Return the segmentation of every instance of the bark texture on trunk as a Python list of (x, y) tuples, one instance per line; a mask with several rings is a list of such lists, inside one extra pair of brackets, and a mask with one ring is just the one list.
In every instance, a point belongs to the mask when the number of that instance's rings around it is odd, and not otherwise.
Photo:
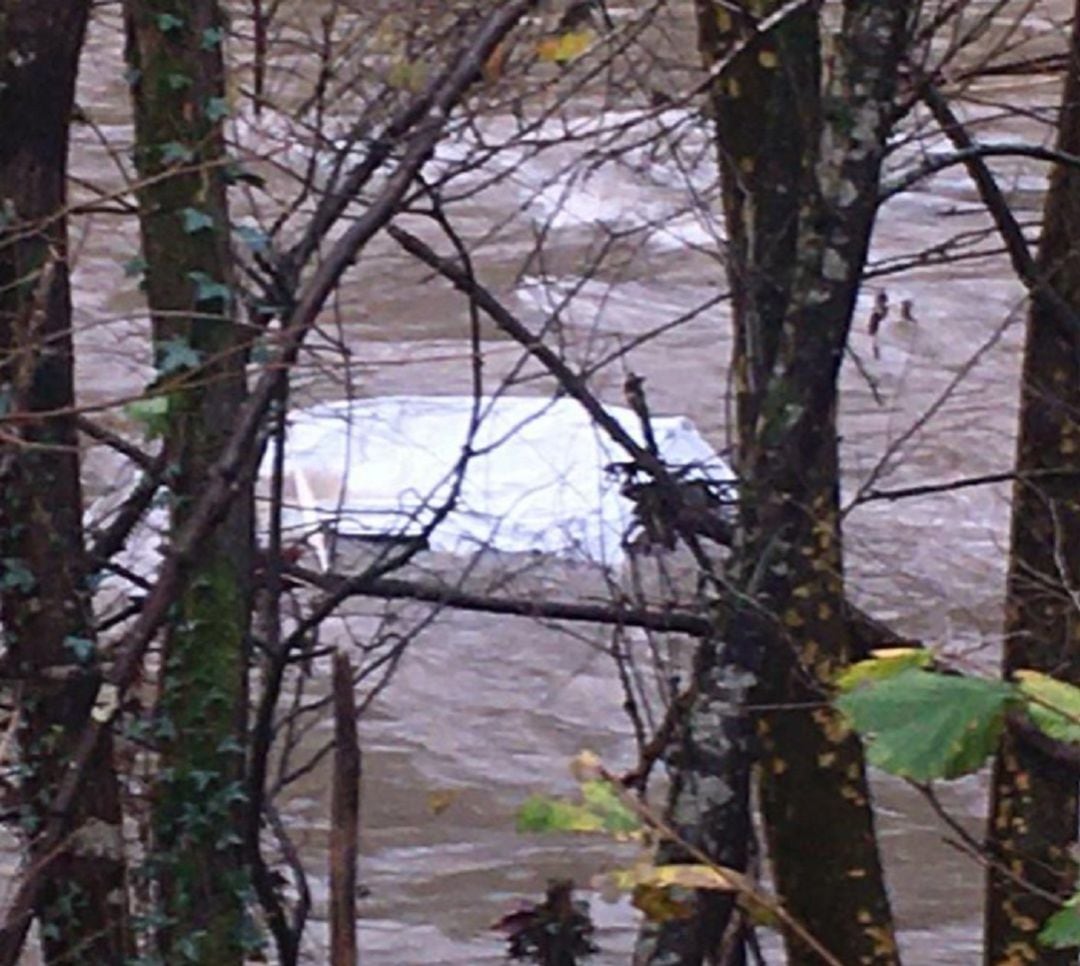
[[(703, 640), (695, 657), (694, 699), (665, 760), (671, 777), (667, 821), (680, 838), (724, 867), (746, 870), (752, 830), (750, 815), (751, 727), (745, 705), (754, 678), (737, 653)], [(738, 966), (745, 961), (734, 894), (704, 891), (684, 892), (676, 898), (693, 909), (693, 916), (643, 924), (633, 959), (637, 966), (692, 966), (711, 961), (724, 948), (730, 949), (726, 966)], [(698, 862), (682, 845), (665, 840), (658, 848), (656, 863)]]
[(78, 63), (90, 6), (88, 2), (21, 0), (0, 5), (0, 407), (4, 437), (0, 445), (0, 598), (6, 648), (2, 658), (5, 672), (16, 680), (23, 781), (20, 791), (30, 862), (48, 862), (48, 883), (35, 906), (47, 962), (117, 963), (130, 952), (119, 792), (108, 735), (97, 747), (81, 797), (65, 818), (69, 832), (61, 849), (43, 854), (34, 837), (50, 812), (50, 800), (65, 771), (77, 730), (96, 694), (96, 656), (86, 556), (83, 543), (80, 462), (74, 412), (72, 321), (65, 208), (68, 137)]
[[(722, 174), (734, 294), (737, 466), (741, 489), (740, 519), (731, 576), (751, 606), (727, 628), (727, 641), (759, 650), (760, 671), (754, 700), (784, 708), (759, 714), (762, 813), (778, 890), (787, 909), (842, 962), (885, 964), (899, 960), (878, 849), (861, 745), (824, 702), (837, 670), (850, 660), (839, 511), (839, 463), (836, 418), (837, 381), (876, 211), (880, 167), (892, 112), (897, 70), (909, 33), (914, 3), (846, 2), (840, 31), (825, 33), (818, 3), (793, 8), (764, 34), (756, 24), (787, 5), (773, 0), (737, 4), (698, 0), (699, 27), (707, 67), (745, 45), (711, 88)], [(789, 937), (788, 954), (793, 963), (817, 963), (817, 955)]]
[[(1006, 606), (1005, 675), (1024, 668), (1039, 670), (1080, 686), (1080, 485), (1080, 335), (1036, 289), (1030, 307), (1022, 374), (1020, 421), (1016, 468), (1020, 481), (1015, 483)], [(1078, 950), (1053, 951), (1038, 945), (1037, 934), (1058, 905), (1049, 897), (1067, 898), (1075, 888), (1076, 864), (1070, 855), (1077, 840), (1078, 801), (1076, 777), (1031, 746), (1006, 733), (995, 762), (987, 841), (996, 864), (989, 871), (986, 919), (986, 963), (1075, 964)], [(1037, 262), (1040, 279), (1075, 312), (1080, 312), (1080, 172), (1063, 164), (1052, 171)], [(1080, 4), (1076, 5), (1063, 101), (1059, 118), (1058, 149), (1073, 155), (1080, 150)], [(1023, 475), (1051, 469), (1061, 474), (1025, 482)]]
[[(172, 525), (182, 526), (224, 447), (246, 395), (246, 337), (233, 296), (222, 120), (225, 113), (224, 22), (216, 0), (127, 0), (126, 9), (136, 123), (136, 163), (143, 180), (139, 201), (148, 302), (151, 310), (159, 377), (155, 387), (168, 401), (166, 444), (171, 462)], [(162, 770), (155, 798), (155, 861), (159, 863), (166, 925), (159, 937), (166, 957), (193, 943), (200, 961), (225, 964), (241, 960), (244, 937), (243, 899), (248, 885), (240, 844), (246, 688), (246, 646), (250, 615), (250, 580), (253, 545), (251, 481), (238, 480), (239, 494), (214, 532), (205, 541), (167, 631), (160, 701)]]

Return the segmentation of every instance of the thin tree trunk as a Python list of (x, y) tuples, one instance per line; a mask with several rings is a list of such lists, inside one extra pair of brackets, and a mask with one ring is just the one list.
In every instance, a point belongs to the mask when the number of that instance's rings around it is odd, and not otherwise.
[(344, 653), (338, 652), (334, 654), (333, 673), (333, 695), (335, 738), (330, 837), (330, 902), (331, 966), (356, 966), (358, 959), (356, 932), (356, 870), (360, 814), (361, 755), (357, 733), (356, 710), (352, 664)]
[(6, 649), (3, 659), (6, 674), (18, 680), (17, 702), (24, 781), (20, 790), (30, 841), (29, 861), (49, 864), (48, 883), (36, 905), (47, 962), (121, 963), (130, 949), (119, 793), (108, 736), (97, 746), (80, 799), (67, 817), (69, 834), (62, 849), (43, 855), (32, 834), (50, 812), (50, 798), (64, 773), (75, 732), (95, 695), (95, 646), (82, 523), (80, 468), (75, 421), (67, 228), (65, 215), (68, 133), (78, 64), (90, 3), (24, 0), (0, 5), (0, 285), (0, 395), (5, 415), (0, 453), (0, 592)]
[[(145, 183), (139, 196), (147, 295), (152, 315), (159, 377), (155, 388), (169, 400), (166, 445), (170, 456), (173, 528), (183, 525), (226, 441), (246, 395), (244, 329), (235, 318), (221, 121), (225, 111), (222, 13), (215, 0), (127, 0), (126, 9), (136, 122), (136, 163)], [(161, 777), (155, 794), (154, 859), (160, 866), (166, 927), (160, 937), (164, 955), (193, 943), (200, 961), (221, 964), (241, 961), (243, 940), (243, 898), (248, 884), (240, 844), (246, 681), (246, 644), (250, 615), (250, 579), (253, 544), (251, 480), (237, 480), (241, 492), (216, 530), (205, 541), (167, 631), (159, 715), (161, 719)]]
[[(820, 4), (791, 9), (768, 33), (755, 35), (757, 22), (788, 5), (778, 1), (736, 4), (699, 0), (699, 26), (707, 67), (746, 44), (712, 87), (729, 240), (729, 270), (734, 292), (737, 468), (741, 489), (740, 522), (730, 575), (753, 607), (727, 630), (730, 644), (759, 651), (760, 675), (754, 699), (775, 708), (758, 717), (763, 817), (777, 886), (787, 910), (842, 962), (894, 964), (898, 956), (878, 848), (861, 744), (825, 704), (830, 682), (850, 657), (839, 511), (839, 463), (836, 424), (837, 379), (876, 211), (879, 176), (899, 63), (912, 15), (912, 2), (847, 2), (826, 79), (822, 82)], [(789, 939), (788, 954), (792, 963), (816, 963), (817, 954)]]
[[(1080, 609), (1075, 592), (1080, 585), (1080, 495), (1075, 474), (1080, 472), (1080, 339), (1051, 301), (1035, 292), (1031, 305), (1022, 373), (1019, 437), (1016, 464), (1017, 476), (1033, 478), (1046, 469), (1075, 472), (1015, 484), (1006, 604), (1005, 675), (1023, 668), (1037, 669), (1080, 686)], [(995, 762), (987, 842), (995, 862), (988, 875), (985, 957), (987, 963), (1076, 963), (1077, 950), (1052, 951), (1037, 944), (1037, 934), (1058, 905), (1049, 896), (1065, 899), (1075, 889), (1076, 865), (1070, 853), (1077, 840), (1078, 801), (1076, 777), (1031, 746), (1006, 733)], [(1080, 312), (1080, 172), (1062, 164), (1052, 171), (1038, 260), (1039, 275), (1074, 312)], [(1080, 152), (1080, 3), (1076, 6), (1065, 87), (1059, 122), (1058, 149), (1069, 154)]]
[[(713, 641), (702, 641), (695, 656), (694, 699), (683, 724), (666, 757), (672, 780), (668, 806), (668, 821), (680, 838), (727, 868), (746, 870), (752, 830), (750, 815), (751, 729), (745, 703), (753, 678), (730, 648), (718, 648)], [(691, 966), (712, 961), (721, 948), (731, 949), (724, 966), (740, 966), (745, 960), (733, 894), (702, 891), (678, 896), (694, 910), (691, 916), (643, 924), (633, 960), (639, 966)], [(665, 841), (658, 847), (657, 864), (698, 861), (681, 844)]]

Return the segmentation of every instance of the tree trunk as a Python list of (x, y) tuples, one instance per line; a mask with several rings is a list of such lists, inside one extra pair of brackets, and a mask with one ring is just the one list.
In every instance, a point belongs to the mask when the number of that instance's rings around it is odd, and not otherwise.
[[(1022, 375), (1020, 418), (1006, 604), (1005, 675), (1024, 668), (1039, 670), (1080, 686), (1080, 617), (1076, 595), (1080, 578), (1080, 336), (1037, 290), (1031, 302)], [(986, 920), (986, 963), (1076, 963), (1077, 950), (1052, 951), (1037, 944), (1037, 934), (1058, 905), (1048, 895), (1066, 899), (1075, 889), (1076, 865), (1070, 853), (1077, 840), (1077, 779), (1031, 746), (1006, 733), (995, 762), (987, 841), (996, 864), (989, 869)], [(1075, 312), (1080, 312), (1080, 171), (1061, 164), (1052, 171), (1038, 259), (1039, 277)], [(1080, 2), (1074, 18), (1065, 88), (1059, 120), (1058, 149), (1071, 155), (1080, 152)], [(1052, 469), (1057, 475), (1026, 480), (1024, 476)]]
[(18, 681), (19, 737), (25, 778), (19, 793), (30, 844), (29, 861), (49, 863), (49, 882), (36, 906), (47, 962), (117, 963), (130, 951), (119, 793), (109, 737), (99, 743), (80, 799), (67, 818), (70, 831), (59, 853), (42, 854), (33, 837), (50, 811), (49, 800), (65, 770), (76, 731), (95, 695), (96, 657), (86, 557), (83, 544), (80, 464), (75, 423), (67, 228), (65, 215), (68, 133), (78, 64), (90, 3), (25, 0), (0, 5), (0, 277), (0, 395), (5, 414), (0, 459), (0, 589), (6, 651), (3, 655), (4, 672)]
[[(152, 315), (158, 376), (154, 389), (168, 401), (166, 445), (170, 457), (173, 528), (183, 524), (224, 445), (246, 395), (244, 327), (237, 321), (232, 286), (224, 147), (221, 126), (225, 103), (222, 14), (215, 0), (127, 0), (126, 9), (136, 122), (136, 163), (144, 183), (139, 196), (147, 295)], [(246, 645), (250, 615), (250, 578), (253, 547), (251, 480), (238, 480), (240, 493), (194, 563), (167, 633), (160, 703), (161, 777), (156, 791), (154, 860), (159, 864), (166, 926), (159, 937), (166, 958), (182, 947), (195, 949), (199, 961), (225, 964), (241, 960), (244, 928), (243, 896), (248, 885), (240, 845), (246, 689)]]
[[(741, 659), (754, 656), (733, 653), (729, 647), (718, 648), (713, 641), (702, 641), (695, 657), (694, 698), (680, 732), (666, 758), (672, 780), (668, 808), (668, 822), (680, 838), (728, 869), (746, 870), (752, 829), (750, 814), (751, 730), (745, 706), (749, 686), (754, 680)], [(740, 924), (735, 918), (735, 896), (702, 890), (677, 896), (693, 908), (693, 916), (643, 924), (633, 961), (640, 966), (694, 966), (711, 960), (723, 948), (731, 949), (724, 966), (740, 966), (744, 961)], [(658, 848), (656, 863), (698, 862), (682, 845), (665, 840)]]
[[(892, 111), (897, 67), (908, 35), (913, 3), (847, 2), (823, 81), (819, 5), (797, 8), (763, 34), (754, 25), (786, 5), (778, 1), (736, 4), (699, 0), (699, 27), (707, 67), (746, 44), (712, 87), (729, 241), (729, 269), (734, 295), (737, 461), (741, 492), (740, 521), (730, 576), (752, 606), (728, 627), (728, 641), (759, 649), (760, 676), (754, 700), (782, 710), (764, 712), (757, 721), (762, 754), (761, 793), (765, 827), (779, 894), (790, 913), (843, 963), (895, 963), (898, 956), (876, 839), (861, 745), (825, 703), (834, 675), (849, 659), (839, 507), (839, 464), (836, 422), (837, 380), (876, 210), (880, 166)], [(792, 963), (816, 963), (817, 955), (789, 937), (788, 954)]]

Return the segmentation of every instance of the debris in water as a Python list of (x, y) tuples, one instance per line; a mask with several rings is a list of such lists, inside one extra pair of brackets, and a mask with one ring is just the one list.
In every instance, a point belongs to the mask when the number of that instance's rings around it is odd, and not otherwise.
[(544, 901), (537, 905), (529, 904), (499, 920), (491, 928), (507, 933), (509, 958), (517, 960), (529, 960), (544, 966), (573, 966), (597, 952), (598, 948), (591, 939), (595, 930), (587, 902), (573, 898), (574, 882), (568, 879), (550, 881)]

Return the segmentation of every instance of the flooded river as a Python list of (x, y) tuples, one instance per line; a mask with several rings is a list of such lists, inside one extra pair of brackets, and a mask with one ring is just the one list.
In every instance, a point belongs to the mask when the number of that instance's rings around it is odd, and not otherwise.
[[(371, 703), (360, 724), (364, 757), (361, 950), (367, 965), (500, 962), (503, 944), (487, 927), (521, 898), (537, 896), (551, 876), (571, 876), (581, 883), (626, 855), (607, 842), (530, 838), (514, 833), (514, 809), (533, 791), (571, 791), (567, 762), (582, 747), (594, 749), (616, 771), (635, 763), (635, 747), (606, 633), (509, 618), (446, 613), (417, 633), (398, 657), (393, 678)], [(719, 451), (729, 443), (725, 401), (730, 350), (715, 180), (705, 125), (690, 105), (650, 110), (645, 94), (611, 105), (589, 90), (521, 137), (522, 117), (492, 108), (441, 148), (425, 174), (446, 181), (447, 215), (472, 246), (477, 273), (521, 318), (580, 365), (597, 365), (590, 382), (604, 400), (620, 404), (627, 369), (644, 376), (654, 412), (689, 415)], [(869, 280), (862, 295), (841, 395), (849, 587), (858, 605), (976, 668), (992, 669), (1000, 632), (1009, 490), (991, 485), (897, 502), (862, 499), (868, 492), (1010, 470), (1025, 297), (991, 238), (974, 246), (987, 254), (936, 266), (918, 253), (987, 226), (961, 168), (952, 168), (885, 205), (872, 254), (875, 268), (916, 265)], [(377, 239), (350, 274), (304, 361), (304, 398), (469, 393), (472, 387), (468, 307), (387, 240)], [(971, 964), (979, 947), (981, 869), (942, 841), (950, 836), (917, 795), (898, 782), (876, 780), (889, 879), (910, 964)], [(138, 393), (149, 378), (149, 355), (135, 282), (121, 271), (137, 245), (129, 220), (91, 213), (74, 224), (80, 394), (95, 406)], [(130, 137), (115, 10), (104, 6), (91, 33), (80, 98), (97, 127), (78, 128), (72, 165), (79, 178), (118, 183), (101, 139), (121, 150)], [(987, 138), (1045, 141), (1044, 111), (1057, 100), (1055, 77), (1029, 76), (980, 82), (962, 106)], [(310, 874), (315, 903), (308, 950), (312, 963), (323, 959), (328, 775), (320, 768), (297, 781), (280, 806)], [(515, 585), (529, 593), (604, 595), (604, 574), (582, 562), (517, 559), (481, 562), (474, 580), (487, 587), (506, 566), (524, 571)], [(366, 601), (324, 630), (324, 640), (355, 642), (357, 664), (378, 655), (362, 648), (426, 621), (427, 610), (396, 607)], [(484, 387), (529, 395), (551, 391), (517, 346), (481, 330)], [(1065, 1), (1037, 3), (1025, 18), (1018, 57), (1064, 49)], [(648, 83), (670, 94), (687, 71), (689, 23), (681, 6), (670, 36), (662, 37)], [(633, 940), (634, 910), (593, 899), (603, 963), (625, 963)], [(1037, 219), (1042, 169), (1004, 161), (998, 167), (1024, 221)], [(946, 806), (977, 831), (985, 808), (983, 782), (976, 776), (942, 791)], [(266, 117), (235, 127), (241, 150), (264, 154), (276, 121)], [(894, 306), (875, 355), (864, 323), (880, 288)], [(928, 135), (896, 149), (891, 173), (945, 144)], [(87, 469), (90, 492), (103, 492), (116, 470), (101, 454), (92, 454)], [(316, 715), (300, 747), (318, 748), (331, 726)], [(997, 105), (1007, 100), (1028, 110), (1022, 118), (1002, 118)], [(302, 164), (302, 151), (275, 156), (279, 164)], [(998, 26), (1025, 4), (1006, 4)], [(524, 115), (537, 117), (544, 106), (529, 102)], [(617, 25), (631, 12), (611, 5)], [(367, 699), (377, 674), (359, 685)], [(438, 239), (415, 219), (404, 223)]]

